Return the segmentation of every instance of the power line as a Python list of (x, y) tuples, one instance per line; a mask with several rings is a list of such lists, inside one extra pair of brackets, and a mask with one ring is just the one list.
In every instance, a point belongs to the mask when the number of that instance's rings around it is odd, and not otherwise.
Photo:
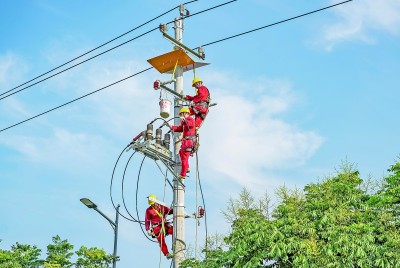
[(215, 41), (202, 45), (202, 47), (208, 46), (213, 44), (217, 43), (240, 36), (250, 33), (269, 27), (286, 22), (305, 16), (315, 13), (340, 5), (353, 1), (354, 0), (349, 0), (335, 4), (316, 10), (306, 13), (296, 16), (277, 22), (264, 26), (251, 30), (238, 34), (228, 37)]
[[(237, 1), (239, 0), (233, 0), (226, 2), (210, 8), (197, 12), (185, 17), (186, 18), (187, 18), (203, 13), (219, 7), (232, 3)], [(173, 22), (170, 22), (167, 24), (171, 23)]]
[(145, 69), (134, 74), (117, 81), (89, 93), (58, 106), (41, 113), (22, 121), (10, 126), (0, 130), (0, 132), (4, 131), (8, 129), (16, 126), (26, 122), (43, 115), (67, 105), (93, 94), (98, 92), (109, 87), (119, 83), (133, 77), (149, 70), (153, 68), (154, 67), (150, 67), (146, 69)]
[[(97, 90), (91, 92), (87, 94), (68, 102), (39, 114), (22, 121), (10, 126), (0, 130), (0, 132), (4, 131), (11, 128), (26, 122), (57, 109), (67, 105), (78, 100), (93, 94), (104, 89), (137, 75), (147, 71), (153, 68), (154, 67), (150, 67), (132, 75), (120, 80), (106, 86)], [(207, 46), (224, 41), (243, 35), (263, 29), (269, 27), (285, 22), (298, 18), (318, 12), (324, 10), (340, 5), (353, 1), (354, 0), (349, 0), (342, 2), (332, 5), (300, 15), (284, 20), (271, 24), (261, 27), (245, 32), (232, 36), (208, 43), (202, 46)], [(236, 1), (238, 0), (234, 0), (232, 1), (228, 1), (231, 2)]]
[(11, 96), (15, 94), (31, 87), (42, 82), (60, 74), (66, 71), (76, 67), (81, 64), (93, 59), (108, 52), (126, 44), (130, 42), (154, 31), (159, 28), (157, 27), (146, 32), (131, 39), (111, 48), (105, 51), (95, 55), (87, 59), (67, 68), (54, 74), (36, 82), (32, 84), (9, 94), (0, 98), (0, 100), (2, 100)]
[[(1, 93), (0, 96), (1, 96), (12, 91), (37, 79), (58, 69), (82, 57), (106, 45), (138, 29), (155, 20), (169, 13), (179, 6), (175, 6), (175, 7), (157, 16), (126, 32), (90, 50), (66, 62), (48, 71), (29, 80), (11, 89)], [(187, 4), (198, 1), (199, 0), (195, 0), (184, 3), (184, 5)]]
[[(20, 89), (0, 98), (0, 100), (2, 100), (11, 96), (17, 93), (27, 89), (42, 82), (47, 80), (64, 72), (71, 69), (76, 67), (97, 57), (104, 54), (133, 41), (158, 29), (158, 27), (156, 27), (142, 34), (128, 40), (107, 50), (93, 56), (87, 59), (69, 67), (54, 74), (36, 82)], [(233, 0), (222, 4), (206, 9), (188, 16), (186, 17), (191, 17), (211, 10), (231, 3), (236, 1), (238, 0)], [(37, 77), (25, 83), (23, 84), (25, 84), (38, 78), (44, 75), (45, 74), (42, 75)], [(64, 64), (56, 68), (46, 73), (46, 74), (60, 67), (66, 65)], [(12, 90), (10, 90), (1, 94), (0, 95), (1, 96)], [(170, 24), (174, 22), (175, 21), (173, 20), (169, 22), (166, 24)], [(88, 52), (84, 54), (74, 59), (74, 60), (86, 54), (90, 52)], [(194, 2), (199, 0), (194, 0), (190, 2), (187, 3), (189, 3)], [(19, 87), (20, 86), (13, 88), (15, 89)], [(74, 61), (72, 60), (67, 63)], [(113, 39), (114, 40), (118, 38)], [(91, 50), (92, 51), (96, 49)]]

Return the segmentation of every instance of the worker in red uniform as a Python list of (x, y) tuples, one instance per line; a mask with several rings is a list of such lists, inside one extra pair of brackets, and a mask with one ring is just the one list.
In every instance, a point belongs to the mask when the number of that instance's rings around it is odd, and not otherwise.
[(175, 132), (183, 132), (183, 136), (179, 153), (181, 161), (182, 168), (179, 176), (181, 179), (185, 179), (189, 168), (189, 156), (193, 155), (193, 150), (196, 143), (196, 134), (195, 121), (190, 115), (190, 111), (188, 107), (184, 107), (180, 109), (179, 115), (182, 119), (180, 126), (171, 126), (171, 129)]
[(148, 198), (148, 203), (150, 206), (146, 209), (145, 220), (145, 228), (149, 236), (156, 237), (159, 243), (162, 252), (169, 260), (173, 255), (169, 253), (168, 248), (165, 242), (165, 236), (173, 234), (173, 227), (170, 223), (166, 221), (165, 216), (173, 213), (173, 209), (166, 207), (168, 206), (161, 205), (157, 198), (154, 194), (150, 194)]
[(192, 87), (196, 87), (196, 95), (194, 96), (187, 95), (186, 94), (185, 99), (191, 101), (192, 103), (190, 109), (190, 114), (195, 116), (195, 119), (196, 129), (200, 128), (209, 110), (208, 109), (210, 102), (210, 94), (208, 89), (203, 84), (201, 79), (199, 78), (194, 78), (192, 82)]

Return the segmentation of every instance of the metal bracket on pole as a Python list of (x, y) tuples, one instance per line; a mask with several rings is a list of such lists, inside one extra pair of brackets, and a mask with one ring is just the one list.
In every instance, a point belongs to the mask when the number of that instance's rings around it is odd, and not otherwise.
[(184, 100), (184, 96), (180, 94), (166, 86), (164, 85), (170, 84), (176, 82), (176, 79), (173, 79), (168, 81), (162, 82), (158, 80), (157, 79), (154, 83), (154, 89), (156, 90), (160, 88), (161, 88), (167, 91), (179, 99)]
[(176, 97), (180, 99), (185, 99), (182, 97), (184, 96), (180, 94), (171, 89), (166, 86), (165, 86), (162, 84), (160, 84), (160, 87), (164, 89)]
[(174, 177), (184, 189), (185, 187), (185, 186), (180, 178), (176, 175), (174, 171), (170, 166), (171, 165), (167, 165), (169, 164), (163, 161), (165, 160), (161, 158), (157, 158), (167, 167), (167, 169), (170, 171)]
[(179, 47), (189, 52), (200, 59), (204, 60), (205, 59), (205, 55), (202, 48), (198, 50), (202, 52), (198, 53), (188, 47), (175, 39), (167, 34), (163, 31), (162, 30), (163, 37), (167, 39)]
[[(166, 176), (165, 177), (165, 178), (170, 186), (172, 190), (174, 187), (173, 186)], [(164, 174), (156, 160), (154, 161), (162, 174)]]

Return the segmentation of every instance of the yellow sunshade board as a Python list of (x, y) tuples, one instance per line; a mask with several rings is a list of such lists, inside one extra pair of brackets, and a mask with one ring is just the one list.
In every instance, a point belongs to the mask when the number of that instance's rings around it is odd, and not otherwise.
[(183, 67), (194, 64), (194, 62), (183, 50), (179, 49), (153, 58), (148, 60), (149, 63), (156, 69), (161, 73), (165, 73), (170, 72), (174, 69), (176, 64)]

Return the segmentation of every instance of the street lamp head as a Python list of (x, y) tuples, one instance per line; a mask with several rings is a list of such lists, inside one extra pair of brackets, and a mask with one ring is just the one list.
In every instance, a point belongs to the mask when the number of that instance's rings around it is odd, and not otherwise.
[(81, 198), (80, 201), (89, 208), (93, 209), (98, 207), (97, 206), (97, 205), (87, 198)]

